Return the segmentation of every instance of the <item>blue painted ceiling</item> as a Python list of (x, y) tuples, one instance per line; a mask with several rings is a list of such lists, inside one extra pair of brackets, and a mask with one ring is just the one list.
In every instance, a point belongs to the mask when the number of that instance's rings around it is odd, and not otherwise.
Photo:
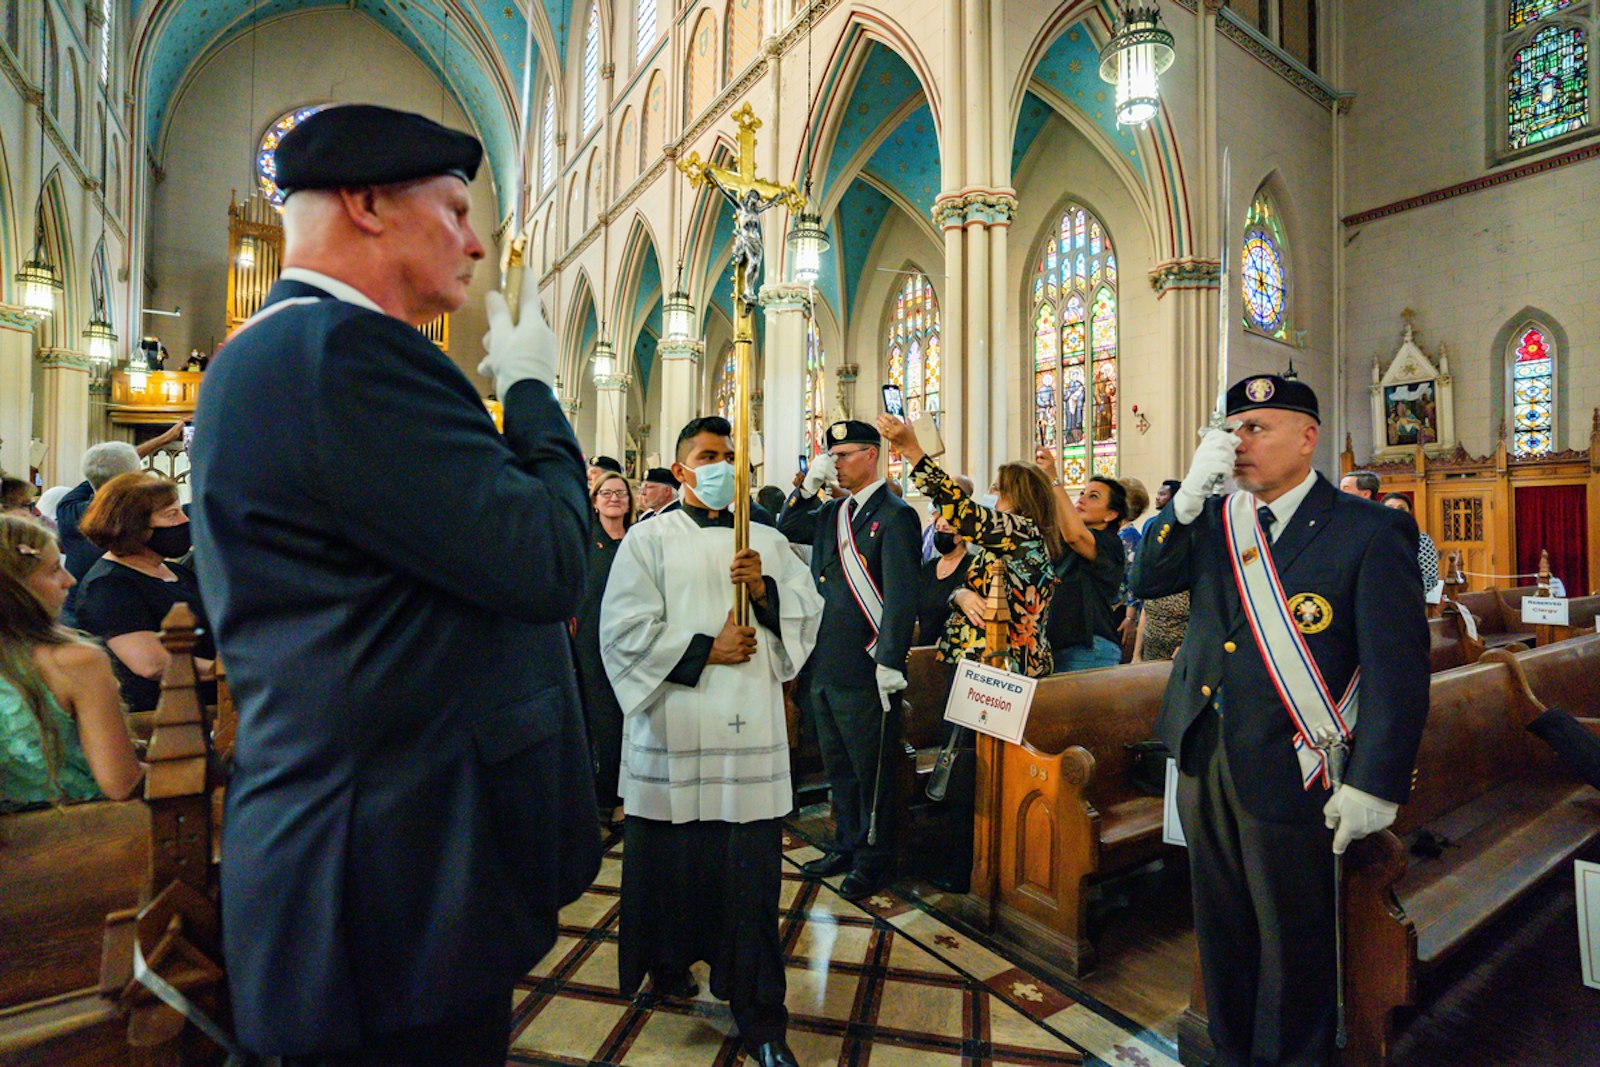
[[(142, 9), (160, 21), (149, 46), (146, 83), (140, 88), (150, 146), (157, 146), (173, 98), (197, 63), (260, 23), (319, 8), (336, 7), (353, 9), (368, 15), (402, 42), (450, 90), (485, 144), (487, 160), (504, 208), (508, 208), (513, 179), (516, 144), (514, 117), (521, 86), (526, 22), (519, 0), (263, 0), (166, 0), (132, 0), (132, 21), (136, 26)], [(541, 0), (560, 55), (565, 53), (573, 0)], [(319, 96), (296, 103), (322, 102)], [(542, 60), (536, 43), (535, 66)]]
[[(1088, 31), (1081, 23), (1069, 29), (1053, 43), (1035, 70), (1033, 79), (1093, 120), (1111, 144), (1143, 175), (1143, 163), (1133, 131), (1115, 124), (1113, 88), (1098, 78), (1098, 49)], [(1036, 98), (1030, 93), (1019, 120), (1016, 143), (1020, 143), (1026, 133), (1029, 144), (1044, 119), (1030, 120), (1029, 104)], [(1013, 163), (1020, 162), (1021, 154), (1014, 151)], [(1037, 122), (1029, 133), (1027, 129), (1030, 122)]]
[(847, 313), (853, 318), (856, 300), (863, 286), (861, 278), (867, 256), (886, 217), (893, 205), (889, 197), (868, 182), (858, 178), (850, 186), (840, 204), (840, 220), (834, 254), (841, 266), (844, 285), (843, 299), (847, 302)]

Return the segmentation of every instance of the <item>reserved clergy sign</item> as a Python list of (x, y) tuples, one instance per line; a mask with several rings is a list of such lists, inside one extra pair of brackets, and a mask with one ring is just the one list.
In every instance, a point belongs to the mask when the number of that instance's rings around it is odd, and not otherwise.
[(1521, 614), (1523, 623), (1539, 625), (1569, 625), (1569, 599), (1560, 597), (1543, 597), (1527, 596), (1522, 599)]
[(945, 720), (1015, 744), (1021, 742), (1037, 684), (1037, 680), (969, 660), (962, 660), (957, 665), (945, 713)]

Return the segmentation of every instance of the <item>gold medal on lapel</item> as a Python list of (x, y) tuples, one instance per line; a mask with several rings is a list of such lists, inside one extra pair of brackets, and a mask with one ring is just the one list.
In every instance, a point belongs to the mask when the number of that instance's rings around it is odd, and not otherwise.
[(1322, 632), (1330, 626), (1333, 618), (1333, 610), (1328, 600), (1318, 594), (1306, 592), (1295, 594), (1289, 597), (1287, 602), (1292, 617), (1298, 629), (1308, 635)]
[(1241, 561), (1243, 565), (1248, 565), (1256, 561), (1259, 556), (1258, 550), (1254, 547), (1250, 547), (1245, 549), (1241, 556)]

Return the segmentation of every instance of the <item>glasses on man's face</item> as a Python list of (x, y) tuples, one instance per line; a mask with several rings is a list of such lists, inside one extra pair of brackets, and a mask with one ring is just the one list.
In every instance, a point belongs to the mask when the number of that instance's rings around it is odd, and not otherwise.
[(596, 494), (596, 498), (617, 501), (626, 501), (629, 493), (625, 490), (602, 490)]

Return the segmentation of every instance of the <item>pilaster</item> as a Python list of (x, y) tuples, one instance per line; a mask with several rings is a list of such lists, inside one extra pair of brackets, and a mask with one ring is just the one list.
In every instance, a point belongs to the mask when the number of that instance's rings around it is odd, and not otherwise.
[(594, 454), (611, 456), (619, 460), (623, 460), (627, 442), (626, 407), (629, 379), (625, 374), (596, 376), (596, 416)]
[(29, 446), (33, 422), (33, 393), (32, 368), (34, 343), (33, 319), (14, 307), (0, 305), (0, 471), (26, 478), (29, 468)]
[(80, 477), (82, 456), (88, 445), (90, 362), (85, 354), (57, 348), (39, 350), (38, 358), (43, 370), (41, 391), (38, 400), (43, 412), (44, 440), (47, 450), (41, 464), (41, 473), (46, 485), (75, 483)]
[(759, 298), (765, 314), (765, 339), (763, 387), (764, 412), (763, 444), (767, 460), (766, 467), (780, 480), (790, 473), (799, 454), (806, 450), (804, 419), (806, 378), (805, 355), (806, 316), (810, 300), (809, 286), (791, 283), (773, 283), (762, 287)]
[[(699, 388), (704, 341), (663, 339), (657, 345), (657, 373), (661, 375), (661, 409), (657, 417), (664, 449), (674, 448), (679, 432), (688, 422), (699, 415)], [(669, 464), (672, 459), (664, 452), (662, 461)]]

